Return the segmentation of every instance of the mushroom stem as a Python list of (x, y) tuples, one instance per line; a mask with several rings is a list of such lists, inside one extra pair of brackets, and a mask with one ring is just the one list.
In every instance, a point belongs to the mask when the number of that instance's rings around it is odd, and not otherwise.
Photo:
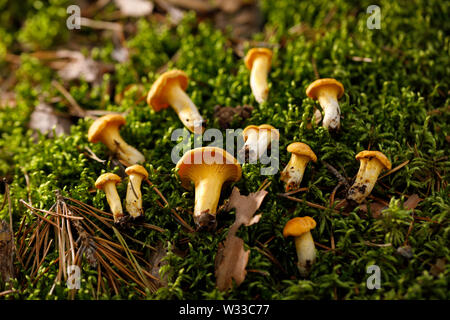
[(117, 154), (119, 158), (125, 161), (130, 164), (141, 163), (145, 161), (145, 157), (136, 149), (125, 142), (118, 131), (114, 126), (109, 128), (105, 128), (102, 137), (102, 142), (112, 151)]
[(114, 221), (114, 222), (118, 222), (124, 215), (123, 213), (121, 201), (117, 191), (116, 186), (114, 182), (108, 182), (104, 185), (103, 189), (106, 195), (107, 201), (110, 207), (110, 209), (113, 215)]
[(188, 95), (182, 89), (179, 85), (169, 85), (167, 92), (167, 101), (173, 108), (184, 125), (191, 130), (196, 133), (202, 133), (204, 129), (204, 124), (205, 122), (201, 116), (197, 108)]
[(268, 88), (268, 84), (267, 79), (270, 68), (271, 63), (270, 58), (264, 55), (262, 55), (255, 58), (251, 71), (250, 80), (250, 85), (254, 96), (257, 102), (261, 103), (268, 99), (267, 98), (269, 89)]
[(316, 258), (316, 254), (315, 245), (310, 231), (309, 231), (295, 238), (295, 243), (298, 260), (297, 266), (301, 275), (305, 277), (308, 275), (311, 268), (314, 263)]
[(376, 157), (370, 158), (360, 159), (360, 167), (356, 177), (355, 182), (348, 191), (347, 200), (354, 201), (359, 204), (369, 195), (374, 187), (379, 175), (383, 169), (383, 165)]
[(250, 163), (254, 162), (262, 156), (267, 149), (271, 142), (271, 137), (269, 129), (261, 129), (257, 130), (250, 130), (247, 136), (247, 139), (244, 145), (243, 151), (244, 151), (246, 157), (250, 162)]
[(286, 191), (298, 189), (301, 183), (307, 165), (310, 160), (310, 158), (306, 156), (302, 156), (294, 154), (293, 153), (288, 163), (281, 173), (281, 180), (285, 182), (285, 189)]
[(213, 177), (209, 177), (198, 181), (198, 182), (195, 186), (195, 192), (194, 219), (198, 226), (203, 224), (199, 222), (205, 219), (208, 215), (216, 217), (215, 216), (221, 192), (223, 181), (218, 181), (217, 175)]
[(324, 111), (323, 126), (328, 129), (334, 130), (338, 130), (340, 127), (340, 108), (337, 99), (338, 93), (337, 89), (330, 88), (327, 90), (321, 90), (318, 95), (318, 99), (320, 104)]
[(142, 207), (142, 199), (141, 188), (142, 176), (137, 174), (130, 174), (129, 181), (127, 186), (126, 203), (126, 208), (129, 213), (131, 217), (136, 218), (142, 215), (143, 212)]

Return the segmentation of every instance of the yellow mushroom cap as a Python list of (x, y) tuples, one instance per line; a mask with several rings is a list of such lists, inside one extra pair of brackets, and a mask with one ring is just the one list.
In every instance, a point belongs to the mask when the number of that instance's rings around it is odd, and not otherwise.
[(322, 78), (324, 79), (319, 79), (311, 83), (306, 90), (306, 92), (307, 96), (313, 99), (317, 99), (318, 95), (318, 92), (322, 89), (326, 88), (335, 87), (338, 91), (338, 99), (341, 98), (344, 93), (344, 88), (342, 84), (338, 81), (332, 78)]
[(115, 182), (113, 183), (117, 184), (121, 182), (121, 178), (117, 175), (112, 173), (106, 173), (99, 176), (95, 183), (95, 187), (99, 189), (103, 189), (103, 187), (106, 183), (111, 182)]
[(259, 126), (254, 125), (250, 125), (245, 128), (244, 128), (243, 132), (244, 140), (247, 140), (248, 134), (251, 129), (260, 131), (259, 130), (261, 129), (272, 130), (274, 130), (269, 132), (276, 134), (275, 135), (275, 136), (270, 138), (275, 139), (279, 139), (279, 131), (274, 127), (268, 124), (263, 124)]
[(244, 62), (247, 68), (251, 70), (253, 65), (254, 60), (259, 56), (264, 55), (268, 57), (271, 62), (272, 55), (272, 51), (270, 49), (266, 48), (253, 48), (251, 49), (250, 49), (245, 57), (245, 58)]
[(378, 151), (369, 151), (365, 150), (367, 151), (362, 151), (356, 155), (355, 159), (358, 160), (359, 160), (367, 158), (375, 158), (383, 165), (386, 170), (390, 170), (391, 168), (391, 163), (387, 157), (382, 153)]
[(143, 176), (144, 178), (148, 178), (148, 173), (146, 169), (143, 166), (139, 165), (133, 165), (129, 167), (125, 170), (125, 172), (127, 175), (136, 174)]
[(171, 70), (162, 74), (153, 84), (147, 96), (147, 103), (157, 112), (168, 107), (169, 105), (166, 99), (165, 94), (165, 90), (168, 84), (175, 82), (179, 84), (182, 90), (185, 91), (188, 86), (188, 77), (186, 73), (180, 70)]
[(199, 148), (193, 149), (185, 153), (181, 159), (177, 163), (176, 168), (184, 188), (190, 189), (190, 182), (193, 181), (194, 183), (199, 180), (216, 174), (222, 175), (224, 179), (223, 181), (239, 181), (242, 174), (241, 167), (237, 160), (230, 154), (223, 149), (215, 147), (203, 147)]
[(101, 137), (103, 130), (108, 127), (114, 126), (118, 128), (126, 123), (125, 119), (122, 115), (118, 114), (108, 114), (97, 119), (93, 122), (89, 129), (88, 134), (88, 140), (93, 143), (98, 142)]
[(307, 144), (299, 142), (294, 142), (287, 146), (287, 151), (291, 153), (299, 155), (308, 157), (311, 160), (315, 162), (317, 161), (317, 158), (315, 154), (312, 150)]
[(304, 216), (306, 217), (297, 217), (292, 219), (287, 222), (283, 230), (283, 235), (285, 238), (289, 236), (292, 236), (297, 237), (307, 232), (308, 232), (316, 227), (316, 223), (314, 219), (308, 216)]

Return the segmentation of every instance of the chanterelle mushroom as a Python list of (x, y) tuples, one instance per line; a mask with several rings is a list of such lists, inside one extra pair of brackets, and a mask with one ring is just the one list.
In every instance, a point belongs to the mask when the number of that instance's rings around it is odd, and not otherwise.
[(122, 160), (128, 164), (131, 165), (144, 162), (145, 158), (139, 151), (125, 142), (120, 135), (119, 128), (126, 123), (125, 119), (122, 115), (116, 114), (108, 114), (95, 120), (90, 127), (88, 133), (88, 140), (93, 143), (100, 142), (104, 144)]
[(296, 250), (298, 258), (297, 266), (301, 275), (305, 277), (308, 275), (311, 268), (314, 263), (316, 258), (316, 254), (315, 245), (310, 231), (316, 227), (316, 223), (314, 219), (308, 216), (303, 217), (297, 217), (292, 219), (287, 222), (283, 230), (283, 235), (285, 238), (289, 236), (293, 236), (295, 241)]
[(142, 180), (148, 177), (148, 173), (146, 169), (142, 166), (138, 165), (129, 166), (125, 171), (129, 177), (129, 181), (127, 186), (126, 203), (126, 208), (132, 218), (137, 218), (142, 216), (143, 212), (142, 205), (142, 201), (141, 184)]
[(391, 168), (391, 163), (387, 157), (382, 153), (378, 151), (363, 151), (358, 153), (355, 158), (360, 161), (360, 167), (355, 182), (348, 191), (347, 196), (347, 201), (353, 201), (359, 204), (370, 194), (377, 180), (379, 175), (383, 169), (390, 170)]
[(256, 160), (260, 158), (271, 144), (272, 140), (279, 140), (279, 133), (277, 129), (272, 126), (267, 124), (264, 124), (259, 126), (251, 125), (246, 127), (243, 132), (243, 135), (245, 143), (243, 147), (240, 151), (240, 156), (251, 162), (256, 162)]
[(241, 167), (235, 158), (223, 149), (215, 147), (204, 147), (191, 150), (185, 153), (176, 166), (183, 187), (189, 189), (192, 181), (195, 185), (194, 221), (201, 229), (214, 229), (216, 225), (216, 212), (222, 186), (226, 181), (238, 181), (241, 177)]
[(295, 190), (299, 188), (301, 182), (304, 174), (305, 169), (309, 161), (317, 162), (317, 158), (315, 154), (307, 144), (299, 142), (294, 142), (287, 147), (287, 151), (291, 153), (291, 157), (288, 163), (284, 169), (281, 173), (281, 180), (285, 182), (285, 191)]
[(322, 79), (319, 79), (310, 84), (306, 90), (307, 96), (315, 100), (319, 100), (320, 105), (324, 111), (324, 116), (322, 125), (326, 128), (334, 131), (340, 129), (340, 113), (341, 115), (338, 99), (341, 98), (344, 93), (344, 88), (342, 84), (338, 81), (334, 79), (330, 78), (326, 78)]
[(251, 70), (250, 81), (250, 85), (254, 96), (257, 102), (261, 103), (267, 100), (269, 88), (268, 87), (267, 77), (271, 66), (272, 54), (272, 50), (265, 48), (251, 48), (247, 54), (244, 61), (247, 68)]
[(204, 131), (205, 123), (197, 108), (185, 91), (188, 85), (188, 77), (182, 70), (172, 70), (164, 73), (154, 82), (147, 96), (147, 103), (157, 112), (170, 106), (173, 108), (184, 125), (192, 132), (201, 134)]
[(121, 179), (118, 175), (111, 173), (106, 173), (99, 176), (95, 183), (95, 187), (104, 191), (106, 195), (107, 201), (110, 207), (115, 223), (122, 223), (124, 216), (122, 208), (121, 200), (119, 196), (116, 188), (116, 184), (120, 183)]

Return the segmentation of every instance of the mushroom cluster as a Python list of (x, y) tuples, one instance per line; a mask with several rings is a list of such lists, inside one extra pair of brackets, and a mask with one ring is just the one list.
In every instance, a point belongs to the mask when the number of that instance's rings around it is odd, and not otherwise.
[[(193, 219), (199, 229), (214, 230), (217, 225), (216, 216), (222, 189), (225, 183), (239, 181), (242, 176), (241, 164), (233, 156), (223, 149), (215, 147), (204, 147), (193, 149), (185, 153), (175, 166), (176, 172), (184, 188), (191, 190), (193, 185), (195, 191), (193, 213)], [(119, 130), (126, 122), (122, 115), (109, 114), (94, 121), (89, 130), (87, 139), (91, 142), (102, 142), (127, 167), (125, 172), (128, 176), (125, 207), (131, 218), (136, 219), (143, 216), (144, 212), (141, 189), (141, 182), (148, 178), (148, 172), (142, 165), (145, 161), (144, 155), (132, 146), (128, 145), (120, 135)], [(188, 76), (182, 70), (170, 70), (160, 75), (151, 87), (147, 95), (147, 103), (156, 113), (170, 106), (174, 110), (185, 127), (192, 133), (203, 134), (206, 124), (197, 107), (186, 92), (188, 85)], [(354, 183), (347, 191), (346, 200), (351, 203), (361, 204), (372, 191), (381, 171), (391, 169), (391, 163), (385, 155), (378, 151), (362, 151), (355, 156), (360, 162), (360, 167)], [(344, 85), (332, 77), (313, 81), (306, 89), (306, 95), (310, 98), (318, 101), (324, 114), (322, 126), (331, 132), (340, 130), (341, 110), (338, 101), (344, 94)], [(301, 276), (307, 277), (316, 259), (316, 250), (311, 232), (316, 226), (316, 221), (309, 216), (295, 217), (287, 222), (283, 230), (283, 237), (294, 237), (298, 260), (297, 265)], [(317, 162), (317, 157), (309, 145), (295, 140), (286, 147), (291, 157), (279, 176), (287, 193), (299, 189), (309, 162)], [(245, 65), (250, 71), (250, 87), (255, 100), (261, 104), (268, 100), (269, 94), (268, 78), (272, 60), (272, 50), (265, 48), (252, 48), (245, 57)], [(268, 124), (248, 125), (243, 131), (244, 146), (238, 153), (241, 159), (254, 163), (263, 156), (274, 141), (279, 142), (280, 134), (276, 128)], [(115, 186), (123, 180), (115, 173), (104, 173), (98, 177), (95, 186), (104, 191), (115, 223), (123, 223), (127, 218), (123, 212), (121, 199)]]

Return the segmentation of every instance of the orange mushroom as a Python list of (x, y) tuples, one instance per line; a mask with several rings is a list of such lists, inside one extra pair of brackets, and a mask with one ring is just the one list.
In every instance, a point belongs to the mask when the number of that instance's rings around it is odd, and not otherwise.
[(110, 207), (111, 211), (113, 215), (114, 223), (118, 224), (122, 222), (124, 217), (121, 201), (116, 188), (116, 185), (121, 182), (121, 178), (117, 175), (112, 173), (106, 173), (99, 176), (95, 183), (95, 187), (104, 191), (106, 195), (107, 201)]
[(164, 73), (154, 82), (147, 96), (147, 103), (157, 112), (170, 106), (174, 109), (182, 123), (192, 132), (201, 134), (204, 130), (205, 122), (201, 116), (197, 108), (185, 91), (188, 85), (188, 76), (182, 70), (172, 70)]
[(315, 154), (307, 144), (299, 142), (294, 142), (287, 147), (287, 151), (291, 153), (291, 157), (288, 163), (284, 169), (281, 173), (281, 180), (285, 182), (285, 191), (295, 190), (299, 188), (301, 182), (307, 165), (310, 160), (316, 162), (317, 158)]
[(338, 81), (334, 79), (330, 78), (326, 78), (322, 79), (319, 79), (310, 84), (306, 90), (307, 96), (315, 100), (319, 100), (319, 102), (324, 112), (324, 116), (322, 126), (330, 130), (338, 130), (340, 127), (340, 115), (341, 113), (338, 101), (339, 97), (340, 99), (344, 93), (344, 88), (342, 84)]
[(297, 217), (292, 219), (287, 222), (283, 230), (283, 235), (285, 238), (289, 236), (293, 236), (295, 241), (296, 250), (298, 258), (297, 266), (301, 275), (305, 277), (309, 274), (310, 270), (316, 259), (316, 251), (314, 242), (310, 231), (316, 227), (316, 223), (314, 219), (308, 216), (303, 217)]
[(235, 158), (223, 149), (215, 147), (204, 147), (191, 150), (185, 153), (176, 166), (183, 187), (189, 189), (192, 181), (195, 186), (194, 222), (201, 228), (212, 229), (216, 227), (216, 212), (223, 184), (228, 181), (238, 181), (241, 177), (241, 167)]
[(251, 70), (250, 81), (250, 85), (254, 96), (257, 102), (261, 103), (267, 100), (269, 90), (268, 87), (267, 77), (271, 66), (272, 52), (270, 49), (264, 48), (251, 48), (245, 58), (245, 64), (248, 69)]

